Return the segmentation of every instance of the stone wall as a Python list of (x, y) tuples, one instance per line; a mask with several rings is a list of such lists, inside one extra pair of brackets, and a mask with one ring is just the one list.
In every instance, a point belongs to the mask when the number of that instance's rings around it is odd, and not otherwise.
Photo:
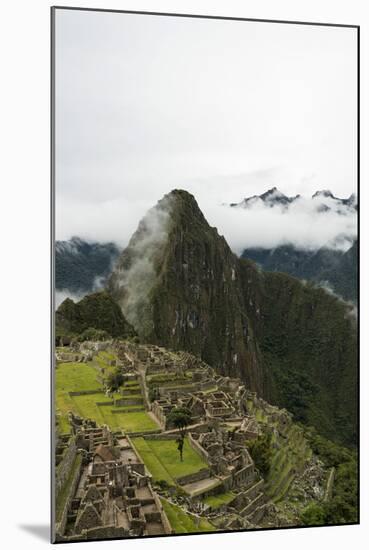
[(211, 474), (209, 469), (207, 468), (203, 468), (197, 472), (176, 478), (177, 483), (180, 485), (185, 485), (191, 483), (197, 482), (210, 477)]
[(207, 464), (209, 464), (209, 455), (207, 451), (193, 438), (191, 433), (189, 433), (188, 438), (189, 443), (192, 448), (204, 459)]
[(68, 445), (64, 452), (61, 460), (56, 468), (55, 475), (55, 498), (57, 498), (61, 489), (68, 478), (77, 453), (75, 438), (71, 437)]
[(80, 478), (81, 468), (82, 462), (79, 468), (77, 468), (74, 474), (73, 479), (70, 485), (69, 493), (65, 501), (65, 504), (59, 521), (55, 527), (57, 533), (62, 536), (64, 535), (68, 517), (69, 506), (75, 492)]
[(165, 534), (170, 534), (173, 532), (170, 524), (163, 507), (161, 501), (156, 492), (152, 491), (154, 500), (157, 507), (160, 510), (162, 523), (164, 528)]
[(109, 526), (100, 526), (89, 529), (82, 532), (82, 538), (86, 540), (102, 539), (123, 538), (130, 536), (128, 531), (122, 527), (116, 527), (113, 525)]
[(261, 506), (264, 502), (264, 498), (265, 498), (263, 493), (259, 493), (244, 509), (239, 512), (242, 517), (246, 517), (255, 511), (257, 507)]
[(119, 408), (112, 409), (111, 412), (113, 414), (123, 414), (127, 413), (136, 412), (141, 410), (144, 411), (144, 409), (142, 406), (141, 409), (137, 408), (129, 408), (125, 409)]
[(178, 437), (178, 433), (157, 433), (153, 434), (149, 434), (143, 435), (143, 438), (147, 440), (176, 440)]
[(254, 468), (254, 464), (252, 463), (239, 470), (233, 474), (234, 485), (240, 485), (245, 484), (252, 481), (253, 480), (255, 475)]
[(80, 391), (76, 391), (68, 392), (69, 396), (71, 397), (75, 396), (92, 395), (99, 394), (103, 392), (100, 390), (82, 390)]
[(117, 406), (140, 405), (144, 406), (143, 405), (144, 402), (142, 397), (139, 397), (135, 398), (129, 398), (119, 399), (119, 398), (114, 400), (114, 405)]

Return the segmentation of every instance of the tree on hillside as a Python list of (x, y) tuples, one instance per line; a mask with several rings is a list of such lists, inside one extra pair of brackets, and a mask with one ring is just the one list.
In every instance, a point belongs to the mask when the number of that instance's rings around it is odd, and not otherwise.
[(106, 379), (106, 384), (110, 391), (113, 392), (117, 391), (123, 384), (124, 380), (123, 374), (121, 372), (120, 368), (117, 368), (113, 370), (115, 371), (109, 373)]
[(271, 450), (271, 433), (264, 433), (263, 435), (254, 440), (248, 441), (248, 448), (256, 466), (260, 472), (263, 476), (267, 476), (269, 472), (270, 468), (272, 455)]
[(181, 408), (176, 408), (171, 411), (168, 416), (168, 423), (176, 428), (179, 432), (179, 436), (176, 441), (178, 450), (180, 455), (180, 460), (183, 461), (183, 454), (184, 440), (187, 426), (191, 423), (191, 412), (187, 408), (183, 407)]
[(326, 516), (325, 512), (323, 508), (320, 504), (316, 503), (312, 503), (305, 508), (302, 513), (301, 517), (303, 524), (307, 526), (322, 525), (326, 524)]

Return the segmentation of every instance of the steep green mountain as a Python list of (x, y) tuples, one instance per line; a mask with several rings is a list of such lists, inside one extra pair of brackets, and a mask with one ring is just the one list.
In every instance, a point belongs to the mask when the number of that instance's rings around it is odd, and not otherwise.
[(334, 292), (346, 300), (357, 301), (357, 240), (346, 252), (341, 250), (325, 247), (315, 250), (298, 249), (293, 245), (282, 245), (272, 249), (262, 248), (249, 248), (244, 250), (242, 257), (251, 259), (256, 262), (266, 271), (279, 272), (284, 272), (299, 278), (309, 280), (321, 284), (328, 284)]
[(129, 321), (133, 324), (143, 341), (155, 342), (176, 349), (184, 349), (200, 356), (211, 365), (216, 367), (221, 373), (230, 375), (237, 372), (250, 386), (262, 390), (263, 380), (258, 347), (247, 312), (246, 298), (241, 283), (241, 264), (216, 229), (208, 225), (193, 196), (184, 191), (175, 190), (161, 200), (140, 223), (139, 227), (119, 259), (109, 282), (109, 288)]
[(98, 292), (84, 297), (83, 299), (76, 303), (68, 298), (60, 305), (56, 312), (56, 334), (57, 338), (67, 336), (71, 337), (81, 334), (88, 329), (95, 329), (104, 331), (112, 337), (122, 337), (133, 336), (136, 334), (133, 328), (126, 320), (120, 308), (107, 292)]
[(328, 437), (353, 444), (356, 437), (356, 371), (357, 367), (356, 330), (348, 306), (322, 289), (313, 287), (285, 274), (263, 272), (252, 262), (237, 258), (217, 230), (209, 226), (192, 195), (184, 191), (174, 190), (163, 198), (140, 223), (127, 248), (120, 257), (109, 281), (109, 290), (120, 305), (125, 315), (144, 341), (159, 343), (173, 349), (185, 349), (197, 354), (223, 374), (240, 376), (248, 386), (271, 402), (288, 408), (301, 420), (314, 426)]
[(246, 260), (241, 260), (244, 268), (245, 291), (248, 292), (254, 313), (249, 312), (261, 352), (266, 388), (265, 397), (272, 402), (288, 408), (295, 416), (296, 420), (315, 426), (320, 432), (330, 438), (352, 444), (356, 442), (357, 372), (357, 336), (355, 326), (354, 310), (321, 288), (314, 287), (311, 283), (303, 284), (297, 279), (282, 273), (267, 273), (261, 274), (255, 270), (255, 265)]
[(98, 283), (104, 283), (111, 271), (115, 261), (119, 254), (120, 250), (114, 243), (89, 243), (77, 237), (74, 237), (68, 241), (56, 241), (55, 248), (55, 285), (57, 290), (66, 290), (72, 293), (83, 293), (92, 292), (96, 287)]

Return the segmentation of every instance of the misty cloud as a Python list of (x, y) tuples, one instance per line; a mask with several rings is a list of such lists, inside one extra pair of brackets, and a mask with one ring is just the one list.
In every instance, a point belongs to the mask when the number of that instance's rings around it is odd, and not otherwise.
[(151, 316), (147, 310), (149, 302), (149, 294), (155, 282), (158, 266), (155, 259), (160, 256), (161, 247), (166, 241), (168, 233), (168, 226), (170, 219), (170, 199), (166, 198), (155, 207), (150, 209), (141, 221), (135, 233), (130, 240), (128, 249), (124, 251), (117, 264), (112, 284), (114, 292), (121, 296), (119, 302), (126, 317), (133, 326), (142, 326), (143, 320)]
[(165, 194), (175, 188), (188, 190), (195, 196), (208, 221), (225, 236), (235, 252), (246, 246), (271, 246), (287, 241), (307, 247), (325, 244), (338, 233), (352, 231), (353, 221), (331, 214), (323, 219), (301, 207), (300, 217), (297, 210), (284, 216), (277, 211), (228, 212), (222, 205), (276, 186), (288, 195), (311, 195), (318, 189), (328, 188), (341, 197), (356, 191), (356, 33), (351, 29), (198, 19), (155, 17), (64, 10), (56, 14), (56, 239), (69, 239), (73, 234), (92, 241), (113, 241), (125, 247), (140, 219)]
[(67, 289), (59, 289), (55, 291), (55, 311), (63, 301), (68, 298), (74, 301), (75, 302), (77, 302), (83, 298), (87, 293), (82, 292), (80, 293), (73, 293)]
[[(216, 226), (219, 232), (224, 235), (234, 252), (240, 254), (244, 248), (255, 247), (271, 248), (285, 244), (291, 244), (304, 249), (315, 249), (324, 246), (346, 250), (350, 247), (357, 234), (357, 214), (353, 208), (344, 208), (337, 206), (333, 199), (319, 198), (313, 199), (301, 197), (286, 208), (276, 205), (271, 207), (261, 201), (255, 201), (250, 208), (231, 208), (224, 205), (214, 204), (204, 205), (204, 212), (210, 224)], [(332, 209), (325, 212), (319, 212), (318, 205), (328, 204)]]

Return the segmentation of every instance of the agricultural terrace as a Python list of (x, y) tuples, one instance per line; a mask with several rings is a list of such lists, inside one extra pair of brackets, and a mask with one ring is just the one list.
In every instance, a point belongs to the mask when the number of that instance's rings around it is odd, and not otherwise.
[(208, 520), (185, 513), (182, 508), (170, 502), (164, 498), (161, 498), (161, 502), (172, 528), (176, 534), (187, 533), (195, 533), (215, 531), (216, 529)]
[[(113, 430), (121, 429), (128, 432), (154, 431), (158, 429), (158, 425), (144, 409), (142, 393), (139, 384), (131, 382), (122, 388), (122, 393), (116, 393), (111, 396), (105, 396), (100, 371), (102, 366), (107, 373), (111, 368), (107, 361), (114, 358), (113, 354), (109, 354), (105, 352), (100, 352), (95, 361), (88, 363), (59, 363), (56, 369), (56, 406), (58, 415), (59, 429), (61, 433), (66, 433), (70, 430), (67, 416), (70, 411), (82, 417), (94, 420), (100, 425), (106, 424)], [(134, 405), (124, 405), (124, 401), (134, 398), (137, 403)], [(94, 393), (73, 396), (73, 392), (82, 392), (89, 391)], [(119, 406), (114, 404), (114, 399), (121, 399)]]
[[(290, 423), (283, 432), (283, 440), (280, 435), (275, 435), (279, 432), (273, 432), (271, 442), (271, 460), (269, 472), (265, 479), (266, 484), (265, 488), (266, 493), (275, 504), (285, 498), (294, 480), (296, 473), (301, 470), (304, 466), (312, 457), (312, 451), (309, 444), (304, 435), (303, 429), (296, 424)], [(248, 405), (249, 411), (253, 414), (259, 423), (278, 428), (277, 423), (272, 421), (262, 410), (255, 407), (252, 401), (248, 401)]]

